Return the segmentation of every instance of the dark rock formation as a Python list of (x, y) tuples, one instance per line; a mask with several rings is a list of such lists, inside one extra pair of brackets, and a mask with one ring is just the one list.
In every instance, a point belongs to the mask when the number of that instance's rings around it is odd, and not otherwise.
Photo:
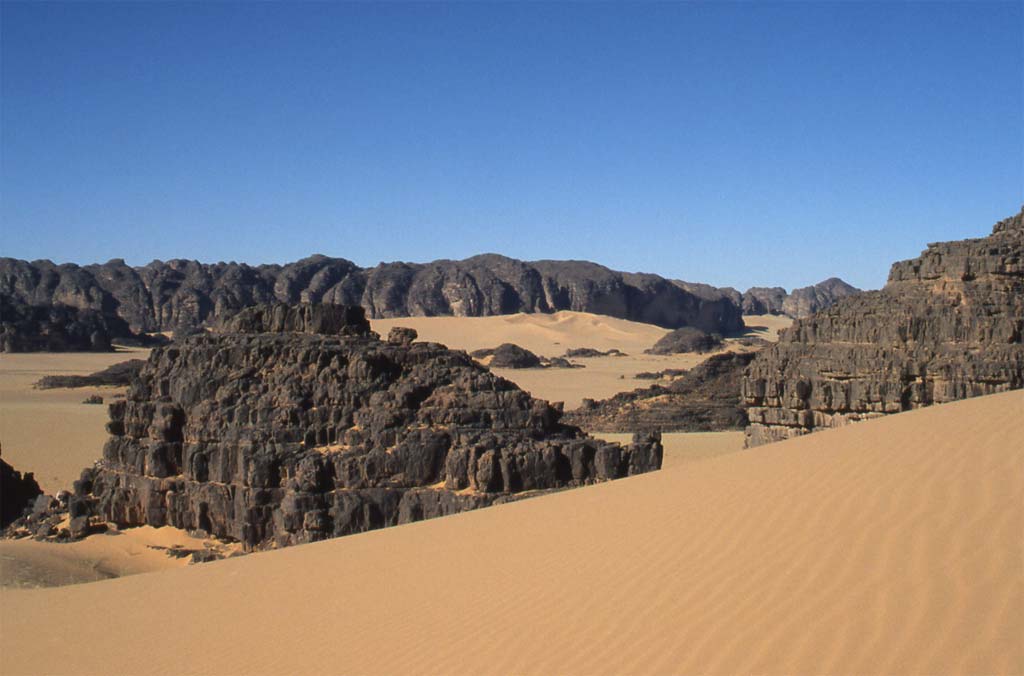
[(788, 295), (785, 289), (781, 287), (752, 287), (743, 294), (741, 306), (744, 314), (751, 315), (776, 314), (783, 314), (783, 304)]
[(75, 351), (112, 352), (111, 336), (103, 316), (95, 312), (78, 310), (70, 307), (29, 305), (12, 299), (0, 294), (0, 352)]
[(84, 471), (67, 505), (71, 519), (85, 518), (79, 527), (109, 520), (121, 526), (145, 524), (203, 530), (215, 536), (240, 541), (249, 549), (296, 544), (444, 515), (506, 501), (534, 492), (582, 485), (657, 469), (662, 461), (658, 435), (638, 437), (628, 447), (596, 440), (558, 421), (562, 412), (476, 364), (467, 354), (426, 342), (381, 339), (371, 332), (360, 308), (323, 305), (296, 307), (259, 307), (244, 311), (225, 327), (227, 332), (189, 336), (171, 346), (155, 349), (124, 400), (110, 404), (109, 440), (96, 467)]
[(103, 405), (104, 401), (103, 397), (98, 395), (89, 395), (83, 400), (82, 404), (99, 405)]
[(472, 352), (470, 356), (487, 364), (488, 367), (517, 369), (530, 368), (584, 368), (580, 364), (571, 363), (567, 359), (559, 357), (547, 357), (539, 356), (530, 351), (515, 344), (506, 343), (494, 348), (486, 348)]
[(690, 327), (684, 327), (670, 332), (657, 341), (653, 347), (644, 352), (650, 354), (665, 355), (683, 353), (702, 353), (716, 350), (722, 346), (722, 337), (717, 334), (712, 334)]
[(563, 356), (568, 359), (573, 358), (589, 358), (604, 357), (608, 356), (613, 357), (620, 357), (629, 356), (625, 353), (615, 348), (605, 351), (601, 351), (594, 348), (582, 347), (584, 348), (569, 348)]
[(138, 359), (134, 359), (115, 364), (105, 369), (85, 376), (71, 375), (65, 375), (45, 376), (34, 384), (36, 389), (71, 388), (109, 386), (128, 386), (134, 378), (136, 378), (146, 362)]
[(30, 508), (36, 499), (42, 492), (32, 473), (22, 474), (0, 458), (0, 528), (5, 528)]
[(725, 353), (710, 357), (704, 362), (667, 385), (657, 385), (618, 394), (609, 399), (601, 401), (584, 400), (583, 406), (566, 414), (566, 422), (594, 432), (679, 432), (718, 431), (742, 429), (748, 422), (740, 401), (740, 382), (744, 370), (754, 358), (754, 353)]
[(443, 260), (425, 264), (389, 263), (365, 270), (344, 259), (314, 256), (286, 265), (251, 266), (237, 263), (203, 264), (187, 260), (155, 261), (141, 268), (128, 267), (122, 259), (90, 266), (0, 258), (0, 293), (27, 304), (64, 305), (122, 319), (136, 331), (153, 332), (220, 323), (243, 307), (274, 302), (361, 305), (371, 317), (432, 316), (438, 315), (481, 316), (526, 312), (585, 311), (675, 328), (688, 325), (725, 334), (743, 329), (738, 297), (708, 292), (700, 285), (691, 285), (697, 292), (687, 291), (686, 284), (651, 275), (616, 272), (593, 263), (574, 261), (541, 261), (529, 263), (489, 254), (458, 261)]
[(658, 372), (639, 372), (634, 377), (641, 380), (650, 380), (673, 379), (680, 377), (689, 372), (689, 369), (666, 369)]
[(939, 403), (1024, 387), (1024, 234), (1021, 213), (997, 224), (990, 237), (929, 245), (919, 258), (893, 264), (885, 289), (852, 296), (811, 317), (799, 320), (753, 363), (743, 383), (743, 395), (751, 423), (747, 431), (747, 445), (757, 445), (855, 421)]
[(471, 356), (477, 359), (490, 359), (488, 366), (499, 368), (511, 368), (515, 369), (526, 368), (538, 368), (542, 366), (541, 357), (517, 345), (509, 343), (505, 343), (495, 348), (488, 348), (472, 352)]
[(840, 279), (833, 277), (811, 286), (795, 289), (789, 295), (782, 287), (753, 287), (745, 292), (742, 297), (741, 306), (744, 314), (773, 314), (784, 315), (795, 318), (802, 318), (829, 307), (842, 298), (862, 292)]

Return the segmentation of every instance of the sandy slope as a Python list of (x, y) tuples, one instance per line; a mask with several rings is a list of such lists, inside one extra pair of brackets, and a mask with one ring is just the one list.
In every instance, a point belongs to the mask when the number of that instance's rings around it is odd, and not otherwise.
[[(505, 342), (515, 343), (542, 356), (554, 357), (563, 355), (569, 348), (589, 347), (603, 351), (615, 348), (626, 353), (628, 357), (578, 358), (572, 361), (585, 365), (584, 369), (493, 369), (496, 373), (510, 380), (537, 397), (565, 403), (567, 409), (578, 408), (583, 398), (605, 399), (619, 392), (650, 386), (651, 382), (634, 378), (638, 372), (693, 368), (709, 355), (686, 354), (676, 355), (644, 355), (643, 351), (649, 348), (669, 330), (652, 325), (587, 313), (563, 311), (552, 314), (523, 314), (488, 317), (418, 317), (371, 320), (371, 326), (385, 337), (393, 326), (404, 326), (416, 329), (421, 339), (441, 343), (453, 348), (470, 351), (497, 346)], [(779, 329), (789, 325), (791, 319), (769, 316), (751, 316), (744, 319), (753, 328), (748, 334), (774, 340)]]
[(107, 405), (85, 405), (81, 403), (88, 395), (98, 394), (107, 400), (122, 389), (108, 387), (43, 390), (35, 390), (31, 386), (45, 375), (86, 375), (103, 369), (113, 364), (131, 359), (146, 359), (149, 350), (120, 349), (112, 353), (49, 353), (3, 354), (0, 358), (0, 440), (4, 459), (20, 471), (30, 471), (45, 491), (53, 493), (63, 489), (69, 489), (81, 470), (99, 458), (107, 436), (104, 427), (107, 417)]
[(0, 592), (0, 670), (5, 674), (40, 673), (850, 673), (1024, 673), (1024, 393), (1020, 391), (919, 410), (593, 487), (367, 534), (168, 572), (53, 589)]

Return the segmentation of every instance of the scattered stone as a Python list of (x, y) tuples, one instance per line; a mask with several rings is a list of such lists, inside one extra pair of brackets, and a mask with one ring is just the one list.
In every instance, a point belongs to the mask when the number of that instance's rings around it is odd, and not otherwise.
[(929, 245), (919, 258), (893, 264), (885, 289), (853, 295), (810, 317), (796, 321), (792, 327), (782, 333), (778, 344), (761, 352), (744, 379), (742, 393), (750, 421), (745, 442), (753, 446), (857, 421), (950, 401), (1024, 387), (1024, 210), (996, 225), (989, 237)]
[(657, 372), (643, 372), (637, 373), (634, 377), (641, 380), (650, 380), (673, 379), (683, 376), (690, 371), (687, 369), (667, 369)]
[(82, 403), (92, 405), (100, 405), (104, 403), (104, 400), (102, 396), (94, 394), (95, 395), (90, 395), (85, 398)]
[(681, 353), (702, 353), (712, 351), (722, 347), (722, 337), (717, 334), (710, 334), (693, 327), (684, 327), (670, 332), (657, 341), (653, 347), (645, 351), (645, 353), (659, 355), (667, 355)]
[(606, 351), (602, 351), (592, 348), (583, 347), (585, 348), (578, 348), (568, 349), (564, 355), (566, 359), (577, 358), (616, 357), (624, 357), (629, 355), (615, 348)]

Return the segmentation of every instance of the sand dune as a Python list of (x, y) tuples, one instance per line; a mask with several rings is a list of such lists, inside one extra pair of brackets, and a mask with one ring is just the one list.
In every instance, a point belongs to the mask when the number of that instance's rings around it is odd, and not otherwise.
[(1017, 391), (919, 410), (588, 488), (367, 534), (168, 572), (53, 589), (2, 591), (0, 665), (2, 673), (97, 673), (617, 673), (1023, 673), (1024, 654), (1024, 392)]
[[(551, 314), (523, 314), (487, 317), (417, 317), (370, 320), (374, 330), (384, 335), (394, 326), (404, 326), (416, 329), (421, 339), (445, 344), (451, 348), (470, 351), (497, 346), (505, 342), (515, 343), (539, 355), (553, 357), (562, 355), (570, 348), (589, 347), (603, 351), (614, 348), (626, 353), (627, 357), (578, 358), (572, 360), (586, 367), (582, 369), (492, 369), (498, 374), (515, 383), (536, 397), (565, 403), (567, 409), (577, 408), (584, 398), (605, 399), (619, 392), (650, 386), (650, 382), (634, 378), (638, 372), (692, 368), (707, 358), (708, 354), (647, 355), (642, 353), (669, 331), (653, 325), (586, 313), (563, 311)], [(752, 328), (748, 335), (774, 340), (780, 327), (788, 326), (792, 319), (767, 315), (744, 318)], [(732, 344), (726, 349), (741, 349)]]
[(4, 354), (0, 360), (0, 442), (5, 460), (19, 470), (32, 472), (44, 491), (52, 493), (69, 488), (82, 469), (99, 459), (107, 435), (104, 428), (107, 417), (107, 406), (83, 405), (82, 400), (94, 393), (108, 399), (122, 389), (108, 387), (42, 390), (33, 390), (32, 385), (45, 375), (87, 375), (122, 361), (147, 358), (149, 350), (122, 349), (112, 353), (50, 353)]

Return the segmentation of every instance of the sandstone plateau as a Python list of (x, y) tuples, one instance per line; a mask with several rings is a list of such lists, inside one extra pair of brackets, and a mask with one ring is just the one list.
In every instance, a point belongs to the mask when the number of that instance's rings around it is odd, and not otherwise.
[[(467, 355), (434, 343), (414, 342), (415, 331), (395, 328), (386, 342), (371, 332), (361, 307), (333, 305), (267, 305), (245, 309), (217, 332), (191, 335), (153, 351), (123, 400), (110, 405), (109, 437), (100, 462), (83, 473), (68, 501), (73, 536), (89, 533), (90, 525), (110, 521), (122, 526), (152, 525), (196, 529), (258, 549), (308, 542), (459, 512), (538, 492), (588, 484), (659, 469), (663, 452), (658, 434), (636, 436), (627, 446), (589, 438), (578, 429), (560, 423), (561, 410), (536, 399), (479, 365)], [(52, 517), (39, 512), (19, 525), (33, 533)]]
[(797, 322), (781, 335), (779, 343), (759, 354), (742, 382), (742, 397), (748, 413), (747, 444), (753, 446), (851, 422), (950, 401), (1024, 387), (1024, 210), (996, 224), (988, 237), (929, 245), (919, 258), (893, 264), (885, 289), (845, 298), (829, 308)]

